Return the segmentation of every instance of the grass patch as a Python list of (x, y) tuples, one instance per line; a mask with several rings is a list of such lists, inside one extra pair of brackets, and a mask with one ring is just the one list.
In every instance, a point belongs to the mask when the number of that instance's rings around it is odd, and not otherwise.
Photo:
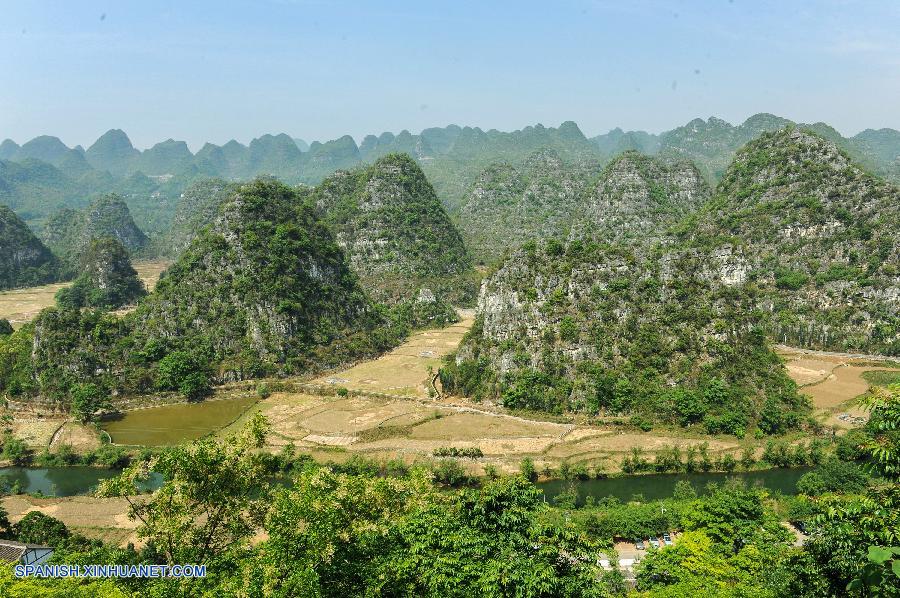
[(426, 417), (414, 423), (402, 425), (384, 425), (360, 431), (357, 435), (360, 442), (374, 442), (391, 438), (408, 437), (411, 435), (413, 428), (424, 423), (443, 418), (444, 414), (438, 411), (435, 411)]
[(875, 371), (868, 371), (861, 374), (864, 379), (870, 384), (876, 386), (886, 386), (900, 383), (900, 371), (877, 370)]

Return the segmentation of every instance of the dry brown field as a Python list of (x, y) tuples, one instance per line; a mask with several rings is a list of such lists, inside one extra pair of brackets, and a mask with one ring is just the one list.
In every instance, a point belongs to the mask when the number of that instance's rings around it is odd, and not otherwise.
[[(71, 283), (58, 283), (34, 287), (0, 292), (0, 319), (8, 319), (15, 329), (33, 319), (43, 309), (53, 305), (56, 292), (70, 284)], [(161, 273), (171, 262), (163, 260), (155, 260), (153, 261), (138, 261), (133, 264), (140, 278), (150, 291), (154, 288)]]

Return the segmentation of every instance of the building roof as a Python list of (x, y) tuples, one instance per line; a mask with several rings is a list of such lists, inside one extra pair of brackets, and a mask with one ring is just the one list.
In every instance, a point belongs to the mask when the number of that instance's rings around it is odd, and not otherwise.
[(29, 550), (40, 549), (52, 550), (52, 547), (33, 544), (27, 544), (10, 540), (0, 540), (0, 561), (10, 562), (11, 563), (19, 561), (24, 554)]

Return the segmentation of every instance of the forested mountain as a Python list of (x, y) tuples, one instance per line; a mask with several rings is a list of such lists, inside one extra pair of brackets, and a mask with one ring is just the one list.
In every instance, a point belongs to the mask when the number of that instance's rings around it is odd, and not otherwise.
[(302, 371), (372, 351), (377, 342), (376, 328), (382, 325), (330, 232), (311, 203), (300, 198), (294, 190), (272, 180), (259, 180), (243, 186), (225, 203), (212, 226), (203, 230), (159, 281), (156, 290), (136, 312), (140, 333), (150, 341), (171, 342), (164, 339), (176, 339), (180, 346), (208, 354), (233, 376), (259, 368), (268, 371)]
[(767, 329), (774, 339), (799, 346), (900, 355), (900, 189), (863, 171), (832, 143), (812, 133), (791, 127), (762, 135), (739, 152), (719, 185), (716, 199), (707, 210), (685, 223), (680, 236), (710, 259), (714, 280), (723, 285), (754, 290)]
[(489, 264), (496, 262), (508, 249), (516, 249), (529, 240), (564, 236), (571, 225), (573, 215), (582, 201), (589, 182), (601, 168), (595, 161), (566, 164), (555, 150), (541, 150), (528, 157), (522, 165), (517, 167), (507, 162), (493, 163), (481, 173), (458, 207), (455, 217), (468, 248), (479, 262)]
[[(712, 184), (720, 180), (738, 148), (765, 132), (774, 132), (794, 123), (787, 119), (764, 112), (750, 117), (741, 124), (736, 126), (716, 117), (711, 117), (705, 121), (699, 118), (677, 128), (655, 135), (640, 131), (624, 132), (620, 129), (614, 129), (608, 133), (591, 139), (602, 151), (610, 155), (633, 149), (649, 154), (662, 153), (684, 157), (694, 162)], [(872, 172), (900, 183), (900, 132), (891, 129), (867, 130), (847, 139), (832, 127), (824, 123), (796, 125), (801, 128), (812, 130), (848, 152), (853, 159)]]
[(478, 397), (499, 399), (506, 407), (562, 412), (566, 410), (632, 414), (644, 420), (686, 424), (701, 423), (709, 433), (743, 434), (756, 428), (772, 434), (799, 423), (808, 410), (782, 365), (761, 334), (754, 329), (754, 301), (705, 279), (703, 261), (691, 252), (675, 252), (664, 246), (610, 245), (571, 239), (566, 245), (552, 240), (540, 245), (531, 243), (512, 255), (483, 285), (475, 325), (441, 373), (445, 388)]
[[(356, 168), (391, 153), (407, 153), (419, 163), (445, 207), (453, 214), (462, 214), (463, 204), (473, 202), (471, 195), (491, 179), (479, 181), (485, 170), (503, 163), (521, 172), (532, 153), (547, 150), (555, 152), (564, 164), (574, 166), (600, 164), (628, 150), (692, 160), (711, 184), (719, 180), (738, 149), (763, 132), (777, 130), (792, 121), (768, 114), (756, 114), (736, 127), (718, 118), (698, 119), (660, 135), (616, 129), (588, 140), (574, 123), (568, 121), (556, 128), (537, 125), (510, 132), (455, 126), (425, 129), (417, 135), (406, 131), (366, 136), (358, 147), (351, 136), (308, 144), (284, 134), (262, 136), (245, 145), (233, 140), (221, 146), (208, 143), (192, 155), (185, 142), (169, 139), (143, 151), (136, 150), (123, 130), (109, 130), (85, 151), (79, 147), (68, 149), (57, 137), (41, 136), (20, 146), (9, 139), (0, 144), (0, 200), (14, 209), (33, 229), (40, 230), (48, 213), (64, 207), (82, 208), (98, 195), (114, 192), (124, 196), (139, 227), (157, 237), (165, 236), (182, 192), (193, 182), (213, 177), (231, 181), (247, 180), (262, 174), (273, 175), (291, 184), (315, 185), (337, 170)], [(871, 171), (900, 183), (900, 133), (891, 129), (867, 130), (847, 139), (823, 122), (806, 126), (845, 149), (855, 161)], [(484, 235), (483, 231), (474, 230), (471, 240)]]
[(193, 240), (177, 261), (161, 277), (154, 291), (124, 318), (93, 312), (51, 308), (43, 311), (34, 322), (17, 331), (5, 360), (0, 363), (0, 389), (18, 397), (40, 396), (67, 404), (78, 384), (93, 383), (109, 392), (145, 393), (154, 390), (177, 390), (192, 398), (200, 397), (211, 382), (280, 373), (296, 373), (318, 370), (375, 354), (396, 343), (403, 330), (391, 328), (363, 291), (327, 226), (321, 221), (315, 206), (290, 188), (271, 180), (259, 180), (241, 186), (223, 206), (219, 216)]
[(440, 300), (466, 303), (474, 300), (475, 281), (471, 258), (458, 231), (447, 215), (425, 175), (413, 159), (403, 154), (389, 154), (378, 159), (369, 167), (335, 173), (309, 193), (334, 233), (337, 241), (347, 254), (352, 269), (357, 273), (363, 286), (376, 300), (392, 304), (416, 297), (423, 288), (433, 291)]
[(85, 209), (78, 211), (67, 208), (54, 213), (49, 217), (41, 235), (44, 242), (57, 254), (71, 263), (76, 263), (90, 243), (92, 239), (108, 237), (118, 240), (132, 255), (147, 246), (148, 239), (144, 232), (135, 224), (127, 204), (122, 197), (115, 194), (109, 194), (97, 198)]
[(114, 175), (121, 176), (134, 170), (134, 166), (141, 153), (133, 146), (126, 133), (119, 129), (112, 129), (103, 134), (86, 151), (85, 156), (88, 162), (97, 170), (109, 172)]
[[(542, 245), (529, 244), (513, 255), (483, 284), (475, 327), (443, 374), (447, 386), (470, 394), (500, 398), (505, 405), (550, 410), (608, 410), (683, 422), (702, 417), (708, 431), (758, 428), (770, 433), (798, 423), (806, 409), (764, 336), (798, 346), (900, 355), (900, 201), (897, 188), (864, 172), (832, 143), (813, 133), (789, 127), (764, 135), (738, 152), (712, 199), (699, 211), (686, 216), (666, 235), (653, 234), (649, 223), (637, 221), (644, 234), (630, 244), (612, 244), (596, 223), (586, 226), (599, 234), (573, 237), (566, 246), (552, 239)], [(647, 199), (648, 193), (618, 195), (627, 206)], [(599, 222), (610, 213), (610, 204), (595, 204)], [(699, 178), (695, 170), (687, 179), (696, 190)], [(626, 165), (639, 157), (626, 154), (618, 163)], [(614, 174), (619, 167), (615, 162), (605, 172)], [(702, 408), (694, 416), (687, 413), (699, 404)], [(633, 181), (627, 174), (612, 181)], [(680, 390), (666, 391), (674, 382)]]
[(508, 250), (515, 250), (528, 241), (568, 236), (594, 238), (604, 243), (636, 238), (643, 241), (678, 221), (710, 198), (710, 189), (696, 167), (687, 160), (651, 157), (629, 150), (618, 156), (603, 169), (594, 161), (566, 165), (553, 150), (544, 150), (532, 155), (520, 168), (504, 163), (493, 164), (484, 171), (463, 201), (455, 218), (472, 253), (483, 263), (495, 263)]
[[(711, 283), (702, 271), (703, 263), (690, 251), (673, 251), (664, 231), (707, 201), (711, 192), (697, 169), (687, 162), (667, 160), (626, 152), (607, 166), (581, 196), (567, 244), (554, 239), (540, 243), (531, 242), (512, 254), (482, 286), (475, 327), (443, 374), (447, 387), (478, 396), (499, 398), (506, 406), (553, 411), (574, 410), (636, 413), (642, 418), (692, 423), (705, 416), (709, 431), (741, 432), (758, 425), (771, 432), (781, 428), (783, 423), (760, 423), (783, 411), (796, 423), (805, 410), (784, 370), (761, 336), (752, 330), (753, 303)], [(679, 392), (669, 392), (673, 384), (679, 385)]]
[(59, 260), (52, 253), (32, 232), (25, 223), (7, 206), (0, 204), (0, 290), (43, 284), (57, 280), (61, 271)]
[(75, 309), (86, 307), (105, 309), (115, 309), (135, 302), (148, 293), (132, 266), (127, 249), (116, 239), (104, 237), (92, 239), (79, 259), (78, 274), (73, 284), (60, 290), (56, 296), (57, 303), (64, 308)]
[(575, 238), (591, 238), (601, 242), (630, 240), (647, 241), (701, 206), (712, 195), (709, 187), (696, 167), (687, 160), (651, 157), (629, 150), (613, 160), (590, 186), (576, 211), (571, 235)]

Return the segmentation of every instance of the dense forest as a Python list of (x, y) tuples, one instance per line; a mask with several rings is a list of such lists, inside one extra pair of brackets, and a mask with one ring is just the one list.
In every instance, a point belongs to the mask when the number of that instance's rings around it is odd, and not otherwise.
[[(164, 565), (191, 564), (205, 566), (205, 576), (192, 578), (55, 579), (15, 579), (10, 568), (0, 568), (0, 590), (8, 597), (55, 596), (329, 596), (388, 595), (445, 596), (758, 596), (897, 596), (900, 545), (897, 426), (900, 385), (869, 398), (872, 417), (864, 429), (837, 442), (836, 456), (825, 459), (811, 447), (808, 459), (815, 467), (799, 481), (800, 496), (780, 496), (734, 481), (700, 488), (679, 481), (671, 497), (657, 501), (579, 500), (574, 490), (558, 494), (550, 504), (533, 484), (534, 466), (525, 459), (519, 475), (474, 481), (454, 470), (449, 459), (431, 469), (392, 461), (385, 465), (359, 458), (343, 464), (318, 464), (287, 447), (278, 455), (259, 451), (268, 434), (268, 420), (257, 415), (237, 434), (221, 440), (211, 438), (136, 458), (118, 477), (100, 484), (99, 497), (132, 496), (151, 470), (163, 475), (166, 483), (152, 495), (131, 500), (130, 512), (144, 546), (119, 548), (74, 533), (54, 517), (33, 511), (13, 526), (0, 510), (0, 536), (55, 546), (55, 564)], [(651, 547), (634, 568), (617, 568), (612, 542), (637, 537), (660, 537), (678, 529), (672, 546)], [(585, 474), (566, 469), (573, 480)], [(253, 540), (261, 528), (263, 540)]]
[(847, 155), (821, 136), (789, 126), (775, 133), (766, 133), (740, 150), (712, 197), (690, 165), (680, 171), (629, 152), (608, 167), (577, 224), (569, 241), (529, 242), (500, 264), (483, 284), (476, 325), (441, 371), (445, 387), (480, 399), (498, 399), (507, 407), (563, 412), (611, 413), (686, 425), (702, 422), (707, 431), (742, 435), (751, 429), (773, 434), (801, 424), (806, 408), (769, 345), (771, 340), (812, 348), (897, 355), (900, 338), (897, 297), (900, 258), (898, 189), (856, 167)]

